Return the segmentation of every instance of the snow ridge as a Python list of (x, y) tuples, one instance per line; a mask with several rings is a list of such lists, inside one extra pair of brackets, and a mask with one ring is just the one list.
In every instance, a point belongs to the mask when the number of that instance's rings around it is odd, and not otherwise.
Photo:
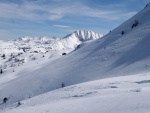
[(75, 39), (75, 37), (79, 39), (79, 40), (84, 42), (85, 41), (97, 39), (102, 37), (104, 35), (99, 34), (89, 30), (78, 30), (68, 36), (64, 37), (67, 38), (74, 37)]
[(50, 41), (57, 40), (62, 40), (71, 38), (75, 38), (82, 42), (90, 40), (92, 40), (100, 38), (104, 35), (100, 34), (99, 34), (95, 32), (88, 30), (79, 30), (75, 31), (71, 34), (68, 35), (63, 38), (59, 39), (59, 38), (48, 37), (42, 36), (44, 37), (35, 37), (35, 38), (27, 36), (21, 37), (14, 41), (30, 42), (32, 41), (39, 42), (44, 43), (42, 42), (46, 43), (50, 43)]
[(70, 49), (74, 49), (80, 44), (86, 41), (93, 40), (97, 39), (102, 37), (104, 35), (99, 34), (89, 30), (88, 31), (86, 30), (79, 30), (77, 31), (76, 31), (71, 34), (66, 36), (67, 37), (62, 38), (58, 38), (42, 37), (36, 37), (34, 38), (26, 36), (18, 39), (16, 40), (14, 41), (18, 43), (19, 43), (23, 44), (21, 43), (29, 44), (30, 46), (38, 44), (42, 44), (46, 45), (45, 44), (49, 45), (50, 48), (54, 50)]
[(47, 37), (46, 36), (40, 37), (31, 37), (27, 36), (21, 37), (15, 40), (7, 41), (0, 41), (1, 46), (0, 47), (0, 54), (8, 54), (22, 52), (22, 49), (26, 48), (30, 48), (30, 51), (33, 52), (33, 51), (44, 52), (52, 50), (61, 50), (72, 49), (72, 50), (76, 49), (76, 47), (84, 42), (91, 40), (94, 40), (102, 37), (104, 35), (101, 35), (92, 31), (80, 30), (73, 32), (72, 34), (68, 35), (67, 36), (63, 38)]

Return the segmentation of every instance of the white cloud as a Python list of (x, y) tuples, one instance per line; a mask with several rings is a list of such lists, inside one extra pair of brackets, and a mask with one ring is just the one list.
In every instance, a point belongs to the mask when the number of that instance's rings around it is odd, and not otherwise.
[(124, 20), (124, 14), (127, 18), (129, 15), (129, 17), (136, 13), (137, 12), (127, 12), (115, 9), (111, 10), (113, 9), (95, 9), (87, 6), (83, 4), (77, 3), (73, 3), (69, 5), (67, 4), (68, 5), (63, 4), (63, 6), (62, 6), (58, 4), (39, 4), (39, 2), (29, 2), (25, 1), (21, 4), (9, 3), (0, 3), (0, 17), (11, 19), (13, 18), (16, 19), (22, 19), (34, 21), (45, 20), (56, 20), (61, 19), (68, 16), (74, 16), (72, 17), (79, 16), (90, 17), (94, 17), (103, 19), (112, 20), (117, 20), (123, 18)]
[(54, 27), (65, 28), (70, 28), (71, 26), (59, 25), (53, 25)]

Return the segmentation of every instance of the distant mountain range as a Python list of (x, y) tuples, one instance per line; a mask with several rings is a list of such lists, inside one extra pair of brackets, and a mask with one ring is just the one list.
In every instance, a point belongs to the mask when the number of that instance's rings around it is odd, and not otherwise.
[[(80, 44), (86, 41), (93, 40), (97, 39), (102, 37), (103, 35), (96, 33), (92, 31), (83, 30), (80, 30), (76, 31), (71, 34), (70, 34), (63, 38), (56, 38), (44, 37), (40, 37), (36, 38), (25, 36), (12, 41), (0, 41), (1, 45), (0, 49), (1, 49), (0, 53), (2, 54), (7, 53), (5, 54), (10, 54), (12, 52), (19, 52), (20, 48), (29, 48), (34, 51), (34, 50), (39, 51), (40, 51), (42, 47), (43, 51), (44, 52), (50, 50), (57, 50), (70, 49), (74, 49)], [(9, 50), (11, 49), (12, 51)], [(7, 49), (8, 47), (8, 51)], [(46, 49), (43, 49), (44, 48)]]

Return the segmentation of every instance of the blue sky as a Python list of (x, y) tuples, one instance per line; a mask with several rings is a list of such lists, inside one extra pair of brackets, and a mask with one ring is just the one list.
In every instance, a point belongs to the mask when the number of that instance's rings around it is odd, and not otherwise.
[(105, 34), (116, 27), (123, 22), (132, 16), (145, 7), (146, 4), (149, 3), (149, 0), (0, 0), (0, 39), (15, 39), (19, 37), (26, 36), (37, 37), (42, 36), (59, 37), (61, 38), (68, 34), (72, 33), (73, 31), (82, 29), (95, 31), (101, 34)]

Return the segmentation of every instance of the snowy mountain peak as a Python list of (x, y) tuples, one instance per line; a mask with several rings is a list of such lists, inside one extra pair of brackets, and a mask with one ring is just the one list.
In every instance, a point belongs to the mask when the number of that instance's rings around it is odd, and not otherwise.
[(33, 40), (33, 38), (28, 36), (23, 36), (25, 37), (21, 37), (14, 41), (23, 41), (28, 42), (32, 40)]
[[(65, 38), (66, 39), (72, 38), (76, 38), (83, 42), (85, 41), (97, 39), (102, 37), (104, 35), (100, 34), (99, 34), (95, 32), (88, 30), (79, 30), (75, 31), (71, 34), (68, 35), (63, 38), (59, 39), (62, 40)], [(44, 37), (46, 36), (39, 37), (35, 37), (23, 36), (25, 37), (21, 37), (14, 41), (31, 42), (29, 41), (40, 42), (41, 41), (42, 42), (46, 42), (46, 43), (52, 40), (58, 40), (58, 38)]]
[(77, 38), (81, 41), (85, 42), (83, 41), (85, 41), (97, 39), (102, 37), (103, 35), (97, 33), (89, 30), (78, 30), (69, 35), (64, 38), (68, 38), (71, 37)]

